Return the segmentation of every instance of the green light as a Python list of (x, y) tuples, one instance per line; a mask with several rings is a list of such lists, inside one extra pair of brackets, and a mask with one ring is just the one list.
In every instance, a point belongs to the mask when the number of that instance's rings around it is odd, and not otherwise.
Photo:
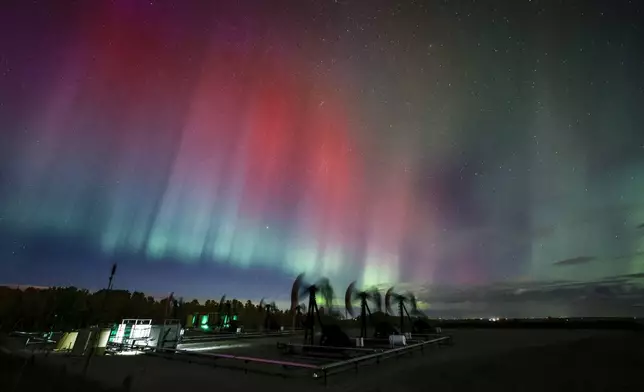
[(237, 315), (233, 315), (232, 320), (235, 321), (238, 319)]
[(202, 315), (201, 320), (201, 324), (200, 322), (201, 326), (207, 325), (205, 326), (207, 326), (209, 318), (210, 317), (206, 314), (204, 315)]

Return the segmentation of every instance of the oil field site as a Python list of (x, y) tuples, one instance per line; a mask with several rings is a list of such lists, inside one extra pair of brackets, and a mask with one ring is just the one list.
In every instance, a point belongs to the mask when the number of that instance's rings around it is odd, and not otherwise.
[(161, 381), (164, 377), (177, 371), (208, 375), (214, 369), (232, 374), (223, 384), (240, 379), (233, 371), (241, 371), (247, 381), (258, 377), (277, 376), (277, 380), (291, 379), (317, 386), (327, 386), (331, 377), (347, 372), (355, 373), (366, 367), (394, 358), (422, 354), (435, 348), (452, 345), (452, 336), (442, 333), (441, 327), (432, 327), (427, 318), (418, 311), (414, 295), (397, 293), (391, 287), (383, 297), (377, 289), (358, 290), (353, 282), (346, 290), (344, 296), (345, 314), (352, 316), (343, 321), (324, 316), (324, 309), (318, 306), (318, 297), (328, 304), (333, 303), (333, 289), (326, 278), (314, 283), (306, 283), (302, 274), (294, 281), (291, 293), (292, 325), (282, 326), (275, 316), (276, 305), (262, 300), (259, 306), (264, 318), (260, 330), (247, 331), (230, 301), (221, 298), (218, 312), (189, 314), (183, 320), (170, 318), (157, 323), (150, 319), (125, 319), (107, 326), (39, 335), (15, 331), (8, 343), (14, 350), (5, 349), (28, 357), (30, 363), (41, 362), (58, 367), (65, 373), (78, 374), (109, 387), (131, 388)]
[[(10, 372), (13, 390), (37, 390), (42, 384), (59, 391), (68, 389), (134, 391), (215, 388), (222, 391), (263, 389), (289, 391), (337, 389), (341, 390), (374, 391), (382, 389), (419, 390), (429, 387), (471, 388), (469, 374), (478, 374), (476, 385), (507, 386), (514, 388), (544, 388), (575, 369), (583, 372), (584, 360), (601, 367), (613, 386), (616, 378), (624, 380), (634, 364), (642, 362), (641, 332), (611, 328), (482, 328), (472, 323), (456, 325), (429, 319), (419, 311), (413, 293), (399, 293), (392, 287), (383, 294), (377, 289), (359, 289), (353, 282), (344, 293), (344, 310), (349, 317), (342, 321), (327, 316), (317, 302), (332, 303), (333, 290), (327, 279), (308, 284), (301, 275), (294, 281), (291, 293), (291, 325), (282, 325), (277, 318), (275, 304), (262, 301), (259, 306), (264, 317), (259, 330), (248, 331), (231, 303), (222, 298), (217, 312), (189, 314), (182, 320), (124, 319), (109, 326), (39, 334), (16, 331), (2, 341), (2, 358), (12, 358), (3, 371)], [(528, 385), (523, 385), (525, 368), (555, 367), (547, 372), (553, 377), (534, 380)], [(577, 353), (585, 351), (602, 355), (588, 355), (580, 359)], [(593, 380), (590, 384), (601, 385), (601, 381)]]
[[(31, 391), (44, 386), (56, 391), (81, 389), (91, 391), (138, 391), (212, 388), (219, 391), (278, 390), (282, 391), (331, 390), (375, 392), (383, 390), (418, 391), (436, 388), (466, 392), (475, 388), (495, 388), (502, 391), (521, 390), (538, 391), (550, 387), (573, 384), (569, 390), (620, 390), (619, 386), (643, 385), (636, 376), (644, 361), (641, 333), (628, 331), (504, 329), (459, 329), (446, 331), (455, 344), (449, 345), (427, 341), (406, 350), (387, 347), (348, 348), (344, 350), (320, 349), (306, 352), (301, 343), (304, 335), (300, 332), (283, 336), (197, 339), (178, 345), (177, 349), (137, 355), (95, 355), (87, 367), (87, 356), (34, 350), (19, 357), (20, 361), (15, 363), (23, 378), (16, 383), (22, 390)], [(600, 367), (603, 371), (588, 373), (594, 367)], [(328, 380), (322, 378), (326, 368)]]

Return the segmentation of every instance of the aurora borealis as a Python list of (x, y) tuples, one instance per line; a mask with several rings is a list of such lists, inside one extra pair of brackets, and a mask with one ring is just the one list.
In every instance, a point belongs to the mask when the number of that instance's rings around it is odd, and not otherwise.
[[(159, 293), (174, 291), (190, 296), (287, 297), (290, 280), (302, 270), (313, 276), (328, 276), (342, 286), (357, 278), (362, 285), (411, 283), (430, 298), (467, 307), (454, 292), (490, 293), (504, 285), (521, 294), (554, 286), (610, 287), (611, 292), (637, 297), (644, 265), (644, 65), (642, 12), (640, 2), (618, 1), (457, 1), (397, 2), (383, 1), (113, 1), (8, 2), (0, 18), (0, 283), (101, 287), (110, 263), (119, 261), (121, 285)], [(567, 302), (542, 307), (564, 313), (573, 306)], [(552, 304), (549, 297), (530, 299)]]

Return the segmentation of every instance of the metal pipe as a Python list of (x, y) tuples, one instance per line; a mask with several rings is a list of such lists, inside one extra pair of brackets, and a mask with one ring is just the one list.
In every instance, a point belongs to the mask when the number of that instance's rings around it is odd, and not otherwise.
[(294, 344), (289, 344), (291, 343), (280, 345), (278, 342), (278, 347), (291, 347), (310, 348), (326, 350), (333, 351), (331, 350), (344, 351), (351, 351), (374, 352), (380, 352), (384, 350), (375, 348), (373, 349), (369, 348), (353, 347), (344, 347), (322, 346), (316, 345)]
[(287, 332), (263, 333), (235, 334), (204, 336), (200, 336), (184, 337), (181, 341), (185, 343), (213, 340), (227, 340), (249, 338), (273, 337), (280, 336), (291, 336), (295, 334), (289, 331)]
[[(358, 357), (321, 366), (309, 364), (286, 361), (275, 360), (263, 358), (241, 356), (237, 356), (229, 354), (197, 353), (184, 350), (172, 349), (165, 348), (156, 350), (159, 352), (165, 352), (183, 354), (187, 356), (220, 359), (238, 360), (239, 361), (268, 364), (295, 368), (308, 369), (323, 373), (325, 382), (330, 370), (351, 364), (355, 364), (364, 361), (385, 356), (389, 354), (395, 354), (412, 350), (415, 348), (444, 341), (451, 339), (448, 335), (435, 339), (426, 341), (412, 345), (379, 352)], [(314, 373), (313, 377), (319, 377), (318, 373)]]
[(412, 332), (412, 337), (416, 338), (416, 337), (429, 339), (430, 338), (435, 338), (445, 336), (444, 334), (439, 334), (435, 333), (431, 334), (413, 333)]
[(315, 370), (320, 370), (319, 366), (301, 363), (285, 361), (274, 360), (262, 358), (242, 356), (237, 356), (229, 354), (200, 353), (198, 353), (183, 350), (167, 349), (160, 349), (159, 351), (164, 351), (188, 355), (189, 356), (204, 357), (208, 358), (225, 359), (236, 360), (248, 362), (262, 363), (269, 364), (292, 367), (299, 368), (303, 368)]
[(379, 357), (384, 356), (391, 353), (396, 353), (410, 350), (419, 347), (426, 345), (440, 342), (446, 340), (450, 339), (450, 337), (446, 336), (439, 338), (435, 339), (426, 341), (412, 345), (406, 346), (385, 351), (378, 353), (372, 354), (350, 359), (321, 366), (321, 370), (327, 370), (367, 360), (372, 359)]
[(389, 344), (389, 339), (379, 338), (364, 338), (364, 341), (367, 342), (373, 342), (380, 343), (378, 342)]
[(51, 344), (56, 343), (56, 341), (48, 339), (44, 339), (32, 337), (29, 337), (25, 343), (25, 346), (39, 344)]

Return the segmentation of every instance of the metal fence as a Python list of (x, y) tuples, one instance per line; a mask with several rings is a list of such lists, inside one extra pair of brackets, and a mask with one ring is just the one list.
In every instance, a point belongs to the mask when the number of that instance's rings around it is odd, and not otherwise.
[(260, 332), (246, 333), (242, 333), (238, 334), (234, 333), (220, 334), (213, 334), (194, 336), (184, 336), (181, 340), (182, 343), (194, 343), (210, 341), (241, 339), (259, 338), (268, 337), (291, 336), (300, 333), (299, 331), (283, 331), (279, 332), (262, 333)]
[(328, 376), (348, 370), (353, 369), (357, 371), (360, 364), (365, 362), (374, 361), (379, 364), (382, 360), (408, 353), (418, 350), (423, 351), (426, 346), (431, 345), (451, 344), (451, 336), (445, 336), (424, 341), (410, 345), (394, 348), (341, 361), (319, 366), (319, 371), (321, 371), (324, 378), (325, 384)]
[[(305, 363), (293, 361), (219, 353), (205, 353), (179, 349), (161, 348), (154, 351), (144, 351), (140, 348), (134, 348), (135, 352), (152, 355), (159, 355), (165, 358), (207, 364), (213, 361), (230, 361), (239, 365), (232, 365), (246, 372), (250, 371), (275, 374), (271, 369), (276, 368), (280, 370), (279, 374), (288, 377), (299, 377), (307, 375), (317, 380), (323, 380), (325, 385), (329, 376), (353, 369), (357, 372), (360, 365), (366, 363), (379, 363), (383, 360), (419, 350), (423, 351), (428, 345), (441, 345), (451, 343), (451, 336), (443, 336), (400, 347), (375, 350), (350, 347), (346, 348), (331, 347), (308, 346), (309, 349), (319, 349), (340, 351), (344, 350), (358, 356), (330, 363), (322, 364)], [(32, 367), (34, 356), (32, 350), (31, 360), (22, 365), (23, 370), (19, 371), (19, 377), (15, 385), (21, 385), (31, 378), (23, 371)], [(71, 381), (65, 371), (55, 376), (56, 383), (67, 383)], [(293, 348), (305, 349), (305, 345), (293, 344)], [(130, 389), (124, 384), (123, 390)], [(254, 368), (252, 364), (258, 364)]]
[[(221, 359), (242, 362), (245, 364), (255, 363), (268, 365), (279, 366), (285, 369), (303, 369), (312, 371), (312, 377), (316, 379), (323, 379), (326, 385), (328, 376), (349, 370), (353, 370), (357, 371), (360, 364), (367, 362), (374, 362), (379, 363), (383, 360), (419, 350), (423, 351), (426, 346), (433, 345), (440, 345), (451, 344), (451, 336), (442, 336), (436, 338), (405, 346), (378, 351), (359, 356), (349, 359), (322, 365), (318, 365), (296, 362), (227, 354), (201, 353), (178, 349), (159, 349), (156, 353), (178, 354), (177, 360), (182, 357), (189, 358), (191, 357), (216, 360)], [(339, 351), (344, 348), (338, 348)]]

